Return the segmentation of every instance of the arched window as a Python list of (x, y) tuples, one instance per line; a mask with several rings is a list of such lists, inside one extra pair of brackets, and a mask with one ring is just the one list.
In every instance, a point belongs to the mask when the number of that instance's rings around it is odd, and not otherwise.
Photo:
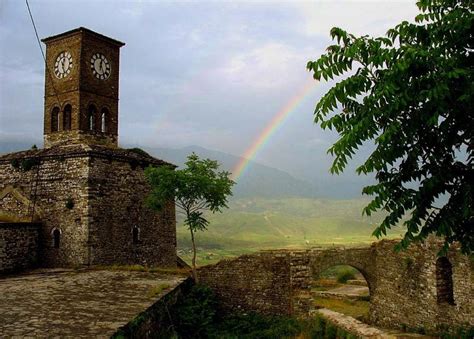
[(140, 230), (138, 226), (134, 226), (132, 230), (132, 239), (134, 244), (138, 243), (140, 239), (139, 240), (140, 236)]
[(104, 133), (107, 131), (106, 123), (107, 123), (108, 116), (108, 112), (107, 108), (103, 108), (101, 112), (101, 132)]
[(452, 265), (447, 257), (441, 257), (437, 259), (436, 264), (437, 298), (437, 303), (446, 303), (454, 305), (453, 285), (452, 272)]
[(72, 108), (70, 104), (68, 104), (64, 107), (63, 116), (63, 130), (70, 130), (71, 128), (71, 118)]
[(52, 232), (53, 243), (53, 247), (57, 249), (58, 247), (59, 249), (60, 245), (61, 231), (59, 229), (55, 228)]
[(51, 132), (57, 132), (59, 129), (59, 114), (60, 110), (58, 107), (54, 107), (51, 113)]
[(95, 130), (95, 122), (97, 110), (95, 106), (94, 105), (90, 105), (88, 111), (88, 129), (92, 131)]

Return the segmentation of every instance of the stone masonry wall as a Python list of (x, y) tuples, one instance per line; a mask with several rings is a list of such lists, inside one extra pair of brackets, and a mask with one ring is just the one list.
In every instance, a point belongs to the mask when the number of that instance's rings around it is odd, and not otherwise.
[(6, 273), (13, 272), (36, 266), (38, 263), (39, 234), (40, 224), (30, 223), (0, 223), (0, 273)]
[(208, 285), (214, 290), (224, 312), (233, 311), (255, 311), (267, 314), (273, 314), (288, 315), (293, 313), (291, 295), (290, 266), (290, 252), (275, 252), (269, 251), (250, 255), (245, 255), (233, 260), (225, 260), (218, 263), (200, 268), (198, 272), (199, 281)]
[[(27, 158), (18, 156), (18, 165), (14, 165), (12, 160), (8, 161), (0, 161), (0, 192), (6, 189), (11, 188), (29, 202), (27, 206), (31, 218), (33, 199), (34, 201), (34, 214), (33, 219), (41, 220), (42, 225), (40, 229), (40, 255), (43, 266), (50, 267), (87, 264), (88, 216), (87, 195), (88, 159), (83, 157), (67, 157), (43, 158), (39, 164), (27, 170), (23, 169), (21, 164)], [(61, 233), (59, 249), (54, 247), (52, 232), (58, 228)], [(13, 196), (9, 194), (4, 199), (0, 199), (0, 211), (7, 209), (7, 198)], [(68, 202), (72, 202), (72, 208), (68, 208)], [(36, 199), (32, 198), (36, 191)]]
[(439, 257), (437, 256), (442, 244), (433, 239), (422, 244), (412, 244), (407, 251), (397, 252), (393, 251), (394, 241), (382, 241), (377, 244), (376, 264), (377, 280), (377, 287), (371, 295), (371, 315), (372, 321), (382, 326), (391, 327), (423, 328), (433, 330), (444, 327), (448, 328), (474, 326), (474, 316), (472, 274), (472, 268), (469, 258), (461, 254), (457, 248), (452, 248), (446, 257), (452, 265), (452, 274), (454, 305), (438, 302), (437, 289), (436, 263)]
[[(425, 243), (411, 245), (407, 251), (395, 252), (394, 247), (397, 241), (382, 241), (365, 248), (334, 248), (328, 249), (267, 251), (241, 257), (200, 268), (198, 273), (201, 281), (213, 288), (226, 310), (256, 311), (261, 313), (307, 315), (313, 306), (310, 291), (312, 282), (322, 271), (336, 265), (346, 264), (357, 268), (367, 280), (370, 291), (370, 318), (373, 323), (388, 328), (423, 328), (430, 331), (446, 328), (451, 329), (474, 326), (474, 316), (472, 276), (473, 272), (472, 263), (468, 257), (462, 255), (455, 246), (448, 252), (447, 259), (452, 266), (452, 277), (446, 280), (452, 279), (454, 303), (445, 302), (439, 303), (437, 295), (440, 284), (437, 280), (436, 265), (441, 244), (437, 239), (431, 239)], [(446, 294), (446, 283), (440, 293)]]
[[(150, 188), (145, 178), (143, 166), (129, 162), (100, 158), (91, 158), (90, 163), (89, 191), (90, 211), (89, 217), (91, 231), (92, 263), (105, 263), (138, 264), (156, 266), (176, 266), (176, 227), (174, 203), (170, 202), (166, 208), (160, 213), (152, 210), (145, 206), (144, 199), (148, 194)], [(137, 242), (133, 241), (133, 227), (138, 227), (139, 237)]]
[[(123, 44), (86, 29), (80, 28), (59, 36), (46, 38), (46, 61), (47, 65), (45, 77), (44, 132), (45, 147), (66, 143), (86, 143), (104, 145), (111, 147), (117, 147), (118, 125), (119, 66), (119, 49)], [(91, 68), (91, 57), (97, 53), (103, 54), (107, 59), (111, 68), (110, 75), (107, 79), (97, 79), (94, 75)], [(65, 77), (59, 78), (49, 73), (54, 70), (57, 57), (65, 51), (70, 52), (72, 59), (72, 65), (69, 73)], [(92, 104), (96, 106), (95, 125), (94, 131), (89, 130), (88, 106)], [(64, 130), (64, 109), (66, 105), (71, 105), (71, 130)], [(54, 106), (60, 109), (58, 131), (52, 131), (52, 113)], [(104, 107), (108, 112), (106, 119), (106, 133), (101, 132), (101, 112)]]
[[(9, 154), (0, 157), (0, 218), (8, 218), (17, 217), (22, 220), (39, 220), (43, 223), (40, 232), (40, 258), (44, 267), (58, 267), (97, 264), (143, 264), (157, 266), (176, 266), (176, 230), (174, 205), (171, 201), (162, 213), (157, 213), (146, 208), (142, 202), (149, 189), (143, 169), (151, 163), (158, 166), (165, 163), (149, 156), (121, 149), (114, 149), (89, 145), (65, 145), (39, 150), (33, 150)], [(60, 244), (58, 248), (54, 245), (53, 232), (57, 229), (60, 233)], [(133, 241), (133, 227), (138, 228), (138, 241)]]

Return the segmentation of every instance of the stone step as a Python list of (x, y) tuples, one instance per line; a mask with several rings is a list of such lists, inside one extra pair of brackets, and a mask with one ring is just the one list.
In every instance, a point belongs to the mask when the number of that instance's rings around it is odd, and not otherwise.
[(411, 333), (405, 333), (391, 330), (387, 331), (364, 323), (351, 317), (328, 309), (323, 308), (312, 311), (322, 316), (329, 321), (350, 333), (363, 338), (399, 339), (406, 338), (416, 338), (420, 339), (422, 338), (427, 339), (433, 337)]

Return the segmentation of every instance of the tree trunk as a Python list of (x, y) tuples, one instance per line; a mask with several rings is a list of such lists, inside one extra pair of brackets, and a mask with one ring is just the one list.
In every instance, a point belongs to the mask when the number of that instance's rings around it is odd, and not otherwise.
[(193, 248), (192, 268), (192, 276), (196, 283), (198, 283), (198, 280), (196, 268), (196, 248), (195, 244), (194, 233), (192, 229), (190, 228), (192, 244)]

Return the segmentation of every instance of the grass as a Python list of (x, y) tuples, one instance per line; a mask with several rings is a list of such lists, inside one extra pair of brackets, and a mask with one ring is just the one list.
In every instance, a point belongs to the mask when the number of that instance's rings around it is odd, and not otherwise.
[(240, 338), (253, 339), (294, 338), (337, 338), (355, 338), (346, 331), (325, 320), (321, 315), (311, 318), (299, 319), (285, 316), (265, 315), (252, 312), (244, 313), (236, 313), (224, 315), (218, 311), (218, 302), (215, 295), (209, 287), (202, 285), (194, 285), (184, 299), (180, 298), (171, 308), (170, 315), (174, 323), (177, 337), (185, 339), (186, 338), (235, 339)]
[[(298, 248), (344, 246), (364, 246), (378, 240), (371, 235), (374, 228), (383, 218), (383, 214), (377, 214), (370, 218), (362, 216), (362, 210), (368, 201), (364, 199), (342, 200), (311, 199), (301, 198), (283, 198), (279, 199), (263, 198), (249, 198), (230, 200), (229, 208), (222, 213), (206, 215), (210, 223), (207, 231), (196, 233), (196, 242), (198, 249), (197, 265), (211, 264), (221, 260), (264, 249), (287, 248)], [(183, 225), (183, 219), (178, 219), (177, 235), (178, 245), (178, 255), (189, 263), (192, 255), (189, 230)], [(400, 236), (400, 230), (396, 230), (389, 233), (389, 238), (395, 238)]]
[(158, 273), (176, 275), (182, 275), (186, 276), (189, 275), (189, 270), (180, 268), (168, 268), (154, 267), (150, 267), (139, 265), (119, 265), (113, 264), (115, 265), (97, 265), (90, 267), (90, 269), (99, 270), (123, 271), (132, 272), (137, 272)]
[(165, 290), (171, 287), (171, 285), (166, 283), (161, 283), (163, 284), (160, 284), (151, 288), (150, 289), (148, 292), (148, 297), (154, 297), (158, 296)]
[(316, 291), (326, 291), (341, 286), (341, 284), (336, 281), (332, 279), (321, 278), (313, 281), (312, 289)]

